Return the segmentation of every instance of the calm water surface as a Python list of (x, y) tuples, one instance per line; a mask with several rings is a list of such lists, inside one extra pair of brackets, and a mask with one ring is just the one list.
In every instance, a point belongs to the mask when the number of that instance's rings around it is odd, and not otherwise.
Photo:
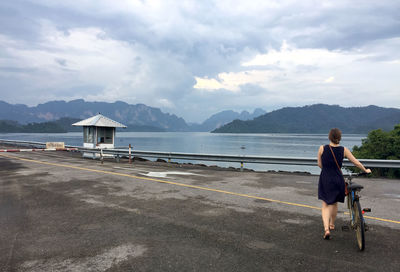
[[(215, 134), (203, 132), (117, 132), (115, 147), (126, 147), (130, 144), (137, 150), (175, 152), (194, 153), (217, 154), (244, 155), (301, 157), (315, 157), (320, 145), (330, 143), (327, 138), (327, 134)], [(69, 133), (53, 134), (21, 133), (11, 134), (0, 134), (0, 139), (6, 139), (30, 141), (44, 142), (53, 141), (64, 141), (67, 145), (82, 146), (83, 138), (83, 133), (73, 132)], [(251, 164), (245, 164), (245, 167), (261, 171), (272, 170), (295, 171), (307, 171), (315, 174), (320, 172), (318, 167)], [(366, 135), (348, 135), (343, 135), (341, 144), (351, 149), (355, 145), (360, 145), (362, 140)], [(239, 167), (238, 163), (200, 162), (209, 165), (229, 166)]]

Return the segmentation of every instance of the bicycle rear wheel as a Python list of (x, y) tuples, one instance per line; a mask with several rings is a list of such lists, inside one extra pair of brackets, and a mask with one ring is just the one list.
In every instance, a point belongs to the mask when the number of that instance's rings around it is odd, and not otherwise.
[(356, 234), (358, 246), (360, 250), (361, 251), (365, 249), (365, 226), (360, 204), (358, 200), (355, 200), (353, 204), (354, 224), (354, 228), (356, 232)]

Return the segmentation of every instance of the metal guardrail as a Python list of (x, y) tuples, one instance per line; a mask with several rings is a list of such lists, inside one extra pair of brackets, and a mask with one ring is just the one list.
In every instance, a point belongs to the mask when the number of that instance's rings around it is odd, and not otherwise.
[[(130, 154), (134, 157), (157, 158), (170, 160), (174, 159), (183, 160), (206, 161), (231, 162), (244, 163), (271, 164), (293, 165), (314, 166), (318, 166), (317, 162), (317, 158), (295, 157), (272, 157), (266, 156), (244, 155), (207, 154), (187, 153), (149, 151), (132, 150)], [(129, 149), (94, 149), (65, 145), (69, 148), (77, 148), (79, 152), (93, 153), (100, 154), (101, 151), (104, 154), (113, 155), (119, 158), (129, 156)], [(365, 167), (384, 168), (400, 168), (400, 160), (388, 160), (366, 159), (358, 159)], [(0, 142), (11, 144), (40, 146), (45, 145), (45, 143), (24, 141), (2, 140), (0, 138)], [(354, 166), (351, 162), (344, 158), (343, 166)]]
[(13, 144), (20, 146), (45, 146), (46, 144), (47, 143), (38, 142), (28, 141), (12, 140), (8, 140), (0, 139), (0, 143)]
[[(151, 151), (132, 151), (132, 156), (169, 159), (193, 160), (200, 161), (213, 161), (228, 162), (247, 163), (270, 164), (297, 165), (314, 166), (318, 166), (317, 160), (316, 158), (298, 157), (273, 157), (265, 156), (243, 155), (206, 154), (186, 153), (165, 152)], [(366, 167), (389, 168), (400, 168), (400, 160), (387, 160), (365, 159), (358, 159)], [(128, 156), (128, 150), (115, 149), (111, 150), (103, 149), (103, 153), (124, 156)], [(354, 166), (348, 159), (344, 159), (343, 166)]]

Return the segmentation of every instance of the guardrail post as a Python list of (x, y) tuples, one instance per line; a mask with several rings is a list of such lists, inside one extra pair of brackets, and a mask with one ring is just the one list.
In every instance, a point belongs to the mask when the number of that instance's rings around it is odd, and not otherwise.
[(131, 144), (129, 144), (129, 164), (132, 164), (131, 155)]
[(103, 151), (104, 150), (100, 149), (100, 156), (101, 164), (103, 164), (104, 159), (103, 155)]
[(171, 154), (169, 154), (168, 159), (168, 163), (172, 162), (171, 161)]
[(116, 157), (116, 162), (119, 163), (120, 161), (120, 157), (119, 153)]

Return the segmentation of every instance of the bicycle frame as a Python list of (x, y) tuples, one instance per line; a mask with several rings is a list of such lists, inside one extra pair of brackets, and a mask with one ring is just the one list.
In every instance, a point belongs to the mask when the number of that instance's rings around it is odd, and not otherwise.
[(347, 178), (348, 190), (347, 201), (350, 217), (350, 226), (356, 233), (358, 245), (360, 250), (364, 250), (365, 246), (365, 232), (369, 229), (365, 223), (363, 214), (366, 210), (369, 213), (370, 209), (362, 209), (359, 201), (360, 197), (359, 193), (363, 188), (363, 186), (352, 182), (353, 175), (349, 175)]
[[(348, 207), (351, 219), (351, 224), (352, 228), (354, 228), (355, 222), (355, 220), (352, 208), (354, 206), (354, 202), (359, 200), (360, 196), (359, 198), (358, 191), (356, 190), (349, 190), (349, 194), (346, 196), (349, 198), (348, 203)], [(363, 215), (361, 213), (360, 218), (363, 222), (365, 222)]]

